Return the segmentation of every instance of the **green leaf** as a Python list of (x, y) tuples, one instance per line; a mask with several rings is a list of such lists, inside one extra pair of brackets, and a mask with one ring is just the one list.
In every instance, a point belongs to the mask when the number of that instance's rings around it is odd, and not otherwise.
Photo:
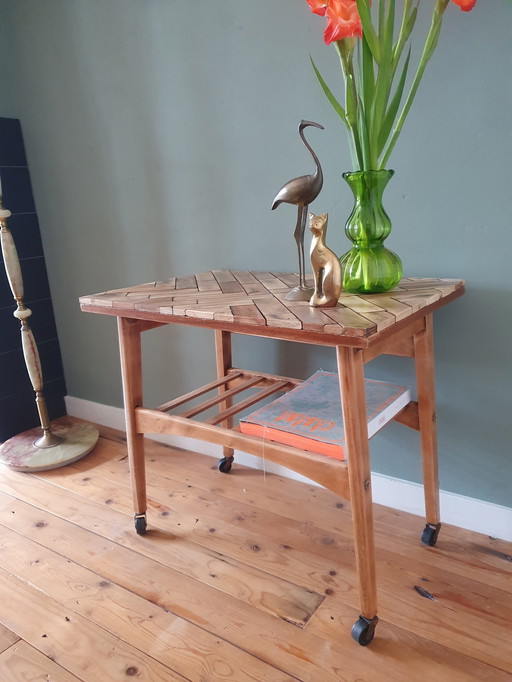
[(428, 49), (426, 52), (426, 58), (427, 62), (431, 58), (437, 46), (439, 38), (441, 27), (441, 22), (439, 22), (436, 27), (432, 34), (431, 39), (428, 44)]
[[(361, 151), (360, 159), (363, 161), (360, 170), (373, 170), (372, 165), (371, 152), (369, 140), (369, 134), (367, 126), (367, 122), (364, 116), (362, 115), (357, 117), (357, 129)], [(358, 103), (359, 107), (362, 108), (362, 104), (359, 98)]]
[(375, 91), (375, 86), (374, 63), (371, 51), (364, 34), (363, 33), (362, 44), (362, 73), (361, 84), (364, 115), (368, 117), (371, 113), (374, 101)]
[(405, 28), (405, 40), (407, 40), (411, 34), (415, 24), (417, 17), (419, 0), (418, 1), (418, 5), (414, 6), (407, 20)]
[(384, 29), (386, 12), (385, 14), (386, 4), (384, 0), (380, 0), (378, 4), (379, 16), (379, 36), (382, 36)]
[(394, 75), (394, 71), (392, 67), (393, 55), (394, 22), (395, 18), (395, 0), (389, 0), (387, 12), (381, 37), (381, 60), (378, 68), (378, 72), (374, 96), (372, 120), (370, 127), (370, 137), (372, 153), (372, 161), (376, 166), (380, 149), (379, 147), (380, 131), (382, 125), (390, 94)]
[(356, 168), (364, 168), (362, 147), (358, 130), (358, 120), (362, 113), (358, 103), (357, 85), (355, 81), (354, 65), (353, 58), (354, 54), (355, 40), (347, 38), (333, 43), (338, 54), (345, 83), (345, 108), (346, 118), (351, 144), (351, 153), (357, 164)]
[(374, 59), (377, 64), (380, 63), (381, 53), (379, 38), (372, 23), (369, 5), (369, 0), (356, 0), (356, 3), (362, 26), (362, 30), (365, 36)]
[(348, 128), (349, 124), (347, 118), (346, 113), (343, 107), (336, 98), (326, 83), (315, 64), (311, 56), (310, 57), (311, 62), (316, 76), (325, 95), (335, 111)]
[(345, 75), (345, 82), (346, 86), (345, 91), (346, 116), (348, 124), (352, 129), (357, 125), (358, 113), (358, 108), (357, 89), (354, 80), (353, 72)]
[(416, 22), (418, 11), (418, 4), (414, 5), (409, 15), (407, 14), (410, 2), (408, 0), (404, 7), (404, 12), (403, 19), (398, 38), (394, 48), (393, 61), (393, 67), (395, 71), (404, 48), (411, 34)]
[(409, 64), (411, 53), (410, 47), (402, 70), (401, 75), (391, 102), (387, 110), (379, 133), (378, 148), (378, 154), (380, 155), (389, 136), (400, 106), (404, 90)]
[(424, 48), (407, 96), (401, 112), (394, 127), (391, 135), (384, 148), (381, 161), (382, 167), (384, 167), (403, 127), (404, 122), (411, 107), (426, 67), (432, 55), (438, 40), (442, 24), (443, 14), (448, 4), (449, 0), (437, 0), (433, 13), (432, 21), (430, 29), (425, 41)]

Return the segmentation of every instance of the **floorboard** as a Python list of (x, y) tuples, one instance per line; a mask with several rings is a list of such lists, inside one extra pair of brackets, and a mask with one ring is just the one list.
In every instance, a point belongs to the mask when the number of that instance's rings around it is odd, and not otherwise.
[(358, 606), (349, 504), (321, 488), (234, 465), (230, 475), (219, 474), (211, 458), (152, 442), (147, 443), (148, 534), (135, 535), (124, 436), (110, 429), (104, 429), (93, 453), (70, 466), (38, 474), (24, 474), (0, 468), (0, 680), (40, 680), (103, 682), (122, 680), (212, 682), (222, 681), (377, 682), (468, 682), (472, 680), (499, 682), (512, 681), (512, 545), (453, 527), (443, 527), (437, 547), (428, 549), (418, 539), (423, 524), (420, 518), (375, 505), (380, 615), (375, 641), (361, 648), (349, 637)]
[(9, 630), (0, 624), (0, 653), (11, 647), (13, 644), (19, 640), (19, 637), (14, 633)]
[(39, 680), (43, 681), (60, 682), (80, 682), (78, 678), (67, 671), (39, 651), (22, 640), (21, 639), (18, 643), (12, 646), (0, 656), (0, 669), (2, 672), (2, 682), (15, 682)]

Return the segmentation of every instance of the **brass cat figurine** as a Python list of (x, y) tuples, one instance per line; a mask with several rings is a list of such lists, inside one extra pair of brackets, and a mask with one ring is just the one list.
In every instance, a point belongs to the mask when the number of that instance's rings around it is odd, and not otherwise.
[(341, 266), (336, 254), (326, 246), (325, 240), (328, 218), (328, 214), (315, 215), (311, 213), (309, 227), (313, 237), (310, 251), (310, 255), (315, 284), (315, 291), (309, 302), (312, 307), (336, 307), (339, 298), (341, 289)]

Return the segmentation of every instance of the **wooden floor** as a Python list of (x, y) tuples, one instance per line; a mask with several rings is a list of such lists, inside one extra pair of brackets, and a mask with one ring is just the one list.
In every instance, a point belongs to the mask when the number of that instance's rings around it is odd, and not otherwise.
[(0, 468), (0, 682), (143, 681), (206, 681), (399, 682), (512, 681), (512, 548), (509, 543), (444, 526), (436, 549), (420, 545), (421, 518), (375, 506), (380, 608), (380, 621), (372, 645), (360, 648), (349, 636), (358, 611), (349, 505), (323, 489), (234, 465), (231, 475), (219, 474), (211, 458), (150, 442), (148, 449), (149, 532), (141, 538), (134, 533), (125, 446), (119, 434), (104, 428), (98, 447), (81, 462), (54, 471), (27, 475)]

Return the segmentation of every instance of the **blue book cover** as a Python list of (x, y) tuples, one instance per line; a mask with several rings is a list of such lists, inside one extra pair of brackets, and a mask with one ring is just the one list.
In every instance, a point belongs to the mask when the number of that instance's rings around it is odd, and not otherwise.
[[(339, 382), (337, 373), (317, 371), (314, 375), (281, 397), (250, 414), (240, 419), (240, 429), (243, 433), (259, 436), (277, 442), (344, 460), (344, 450), (345, 438), (342, 415)], [(369, 439), (411, 401), (410, 389), (385, 382), (365, 379), (365, 390)]]

